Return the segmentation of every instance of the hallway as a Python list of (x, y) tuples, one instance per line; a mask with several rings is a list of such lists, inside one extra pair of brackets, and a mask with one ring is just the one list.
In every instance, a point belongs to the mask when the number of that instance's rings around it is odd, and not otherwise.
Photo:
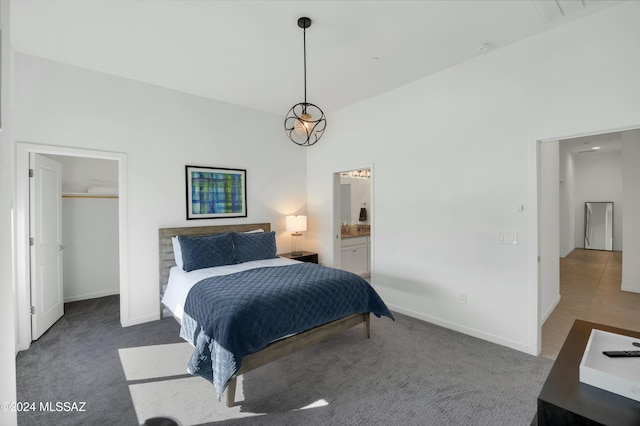
[(558, 305), (543, 325), (542, 330), (542, 356), (552, 359), (556, 358), (574, 321), (579, 319), (631, 330), (640, 331), (640, 294), (620, 291), (622, 272), (622, 252), (576, 249), (567, 256), (560, 259), (560, 289), (561, 299)]

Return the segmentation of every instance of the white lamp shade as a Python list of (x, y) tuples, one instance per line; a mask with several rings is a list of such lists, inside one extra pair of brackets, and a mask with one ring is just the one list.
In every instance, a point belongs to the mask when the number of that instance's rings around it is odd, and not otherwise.
[(297, 215), (293, 216), (286, 216), (286, 232), (300, 232), (307, 231), (307, 216), (303, 215)]

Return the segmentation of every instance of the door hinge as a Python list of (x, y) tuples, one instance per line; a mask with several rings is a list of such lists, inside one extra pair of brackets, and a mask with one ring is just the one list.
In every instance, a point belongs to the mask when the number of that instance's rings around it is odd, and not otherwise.
[(34, 177), (34, 169), (29, 169), (29, 177), (32, 178)]
[(34, 246), (34, 237), (30, 237), (29, 240), (29, 244), (30, 246)]
[(35, 306), (31, 306), (30, 311), (31, 315), (35, 315)]
[(541, 259), (541, 258), (539, 255), (537, 258), (537, 262), (540, 263)]

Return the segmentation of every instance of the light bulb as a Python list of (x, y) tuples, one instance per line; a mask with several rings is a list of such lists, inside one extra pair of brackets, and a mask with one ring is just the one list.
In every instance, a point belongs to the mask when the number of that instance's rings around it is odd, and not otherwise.
[(302, 138), (306, 138), (310, 135), (313, 130), (314, 124), (311, 120), (312, 120), (312, 115), (305, 113), (303, 113), (298, 120), (296, 120), (294, 127), (296, 133)]

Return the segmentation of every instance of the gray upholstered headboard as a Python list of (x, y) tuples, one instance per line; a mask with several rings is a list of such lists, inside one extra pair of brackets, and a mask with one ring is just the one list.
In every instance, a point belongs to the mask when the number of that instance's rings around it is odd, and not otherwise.
[(257, 223), (255, 224), (244, 224), (211, 226), (190, 227), (162, 228), (159, 229), (159, 276), (160, 294), (163, 294), (163, 287), (167, 284), (170, 268), (176, 265), (173, 253), (171, 238), (178, 235), (187, 235), (192, 236), (217, 234), (230, 231), (241, 232), (245, 232), (255, 230), (261, 228), (266, 232), (271, 231), (270, 223)]

